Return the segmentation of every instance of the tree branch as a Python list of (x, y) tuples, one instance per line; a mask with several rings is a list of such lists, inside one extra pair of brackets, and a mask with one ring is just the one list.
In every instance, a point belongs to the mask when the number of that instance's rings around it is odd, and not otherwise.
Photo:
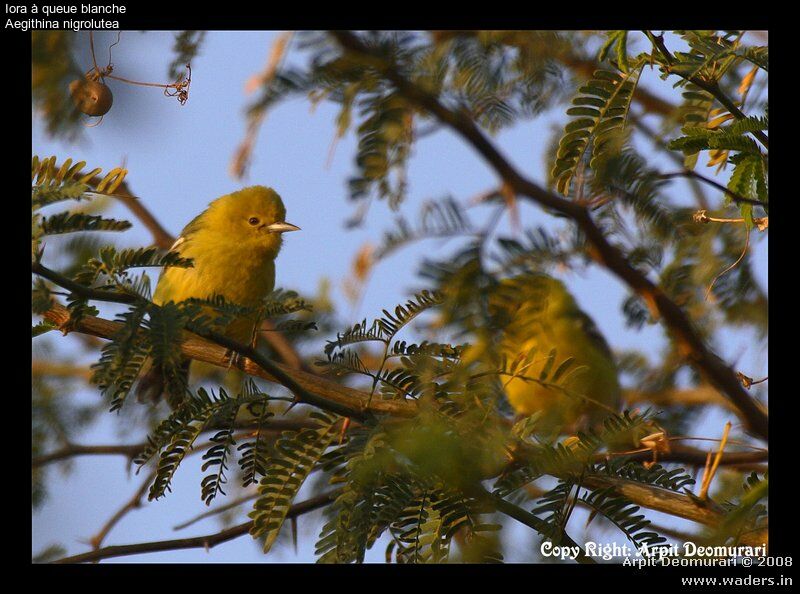
[(595, 224), (586, 207), (551, 193), (521, 175), (509, 161), (505, 159), (466, 113), (446, 108), (436, 96), (403, 77), (382, 54), (368, 47), (355, 35), (346, 31), (331, 31), (332, 35), (346, 51), (355, 53), (384, 75), (407, 100), (433, 115), (463, 137), (495, 170), (509, 188), (543, 206), (572, 219), (586, 236), (589, 246), (589, 256), (606, 267), (638, 294), (659, 314), (676, 339), (683, 355), (741, 410), (751, 431), (765, 440), (768, 436), (768, 415), (758, 402), (751, 398), (732, 369), (707, 347), (684, 312), (656, 285), (641, 272), (632, 266), (623, 253), (608, 241), (603, 233)]
[[(745, 115), (739, 108), (722, 90), (719, 86), (716, 80), (709, 81), (696, 76), (688, 77), (677, 72), (672, 72), (671, 67), (675, 60), (674, 56), (670, 53), (664, 42), (663, 35), (655, 35), (650, 31), (644, 31), (645, 34), (662, 57), (666, 63), (666, 71), (674, 74), (692, 83), (699, 88), (709, 93), (737, 119), (746, 119)], [(753, 135), (760, 141), (765, 148), (768, 148), (768, 138), (763, 131), (752, 131)]]
[[(670, 462), (700, 466), (706, 466), (708, 452), (697, 448), (675, 444), (671, 444), (669, 452), (658, 452), (657, 461), (661, 463)], [(748, 465), (766, 462), (769, 458), (769, 453), (765, 451), (750, 451), (746, 452), (724, 452), (720, 460), (720, 464), (729, 466)], [(629, 459), (634, 460), (648, 461), (653, 459), (652, 450), (643, 450), (630, 453), (618, 454)], [(596, 457), (600, 460), (607, 458), (607, 454), (600, 454)]]
[[(150, 232), (156, 245), (164, 250), (168, 250), (173, 244), (175, 240), (173, 236), (168, 232), (138, 198), (131, 193), (126, 181), (123, 181), (114, 193), (109, 195), (124, 204), (139, 220)], [(99, 175), (88, 182), (89, 186), (96, 186), (102, 179)]]
[[(355, 411), (349, 410), (338, 403), (318, 399), (316, 395), (307, 391), (279, 366), (268, 359), (251, 346), (242, 344), (216, 332), (208, 331), (199, 335), (227, 348), (226, 352), (231, 351), (248, 358), (271, 376), (272, 380), (285, 386), (293, 393), (297, 400), (347, 416), (353, 416), (360, 419), (366, 418), (371, 414), (365, 405), (361, 410)], [(73, 281), (46, 267), (39, 262), (32, 262), (32, 271), (74, 293), (89, 299), (125, 304), (141, 303), (145, 300), (137, 295), (100, 289), (94, 289)], [(68, 331), (69, 314), (60, 324), (62, 331)], [(233, 361), (225, 354), (221, 360), (230, 367)]]
[[(665, 489), (615, 477), (602, 477), (594, 475), (585, 478), (584, 484), (592, 488), (604, 488), (611, 487), (619, 494), (642, 507), (694, 521), (713, 528), (719, 526), (725, 517), (724, 510), (711, 500), (704, 500)], [(743, 534), (741, 540), (742, 544), (756, 546), (766, 542), (768, 537), (766, 530), (757, 530)]]
[(82, 379), (87, 381), (91, 378), (92, 374), (91, 370), (86, 366), (76, 365), (68, 363), (57, 363), (49, 361), (37, 360), (33, 360), (31, 364), (31, 369), (32, 375), (47, 376), (53, 377)]
[(724, 516), (722, 509), (711, 500), (701, 501), (674, 491), (615, 477), (601, 477), (593, 475), (585, 478), (585, 485), (592, 488), (600, 488), (613, 487), (616, 492), (640, 506), (671, 515), (691, 520), (709, 526), (717, 526)]
[(744, 197), (730, 190), (723, 185), (690, 169), (685, 169), (682, 171), (665, 173), (657, 176), (662, 179), (669, 179), (677, 177), (693, 178), (703, 182), (721, 191), (730, 197), (734, 202), (741, 203), (745, 203), (759, 206), (766, 208), (768, 204), (756, 199), (752, 199)]
[[(227, 349), (215, 360), (202, 359), (199, 352), (188, 357), (204, 360), (215, 365), (229, 368), (234, 365), (249, 375), (258, 375), (289, 388), (297, 400), (338, 414), (362, 420), (370, 418), (373, 412), (392, 412), (410, 417), (416, 410), (416, 406), (406, 401), (377, 401), (373, 404), (368, 394), (363, 401), (355, 399), (359, 393), (304, 371), (280, 365), (266, 358), (253, 347), (239, 343), (217, 332), (192, 333), (184, 330), (184, 335), (197, 336)], [(71, 280), (37, 262), (32, 262), (32, 272), (41, 276), (76, 294), (89, 299), (124, 304), (143, 303), (143, 298), (133, 294), (91, 288)], [(71, 323), (69, 311), (59, 304), (53, 302), (51, 309), (43, 315), (65, 332), (80, 328), (90, 334), (111, 339), (122, 324), (88, 316), (80, 320), (78, 324)], [(328, 397), (319, 397), (316, 392), (307, 390), (305, 386), (309, 381), (319, 386), (320, 382), (328, 385)], [(341, 399), (341, 390), (338, 394), (339, 398), (330, 398), (333, 385), (348, 392), (347, 399)], [(202, 356), (210, 357), (206, 343)], [(80, 323), (90, 319), (95, 321), (87, 325)], [(92, 326), (101, 333), (87, 331)], [(232, 358), (231, 352), (241, 356)], [(299, 381), (294, 380), (299, 375)]]
[(130, 512), (141, 507), (143, 498), (156, 474), (156, 470), (152, 470), (144, 479), (139, 487), (129, 500), (128, 500), (108, 519), (93, 537), (89, 541), (93, 550), (98, 550), (110, 531)]
[(255, 491), (241, 496), (225, 504), (203, 512), (174, 526), (173, 530), (180, 530), (190, 526), (202, 520), (235, 508), (242, 504), (255, 499), (260, 495)]
[[(271, 366), (278, 370), (282, 377), (290, 377), (293, 384), (300, 388), (305, 395), (311, 395), (311, 401), (305, 400), (301, 394), (301, 400), (324, 409), (360, 419), (365, 418), (369, 393), (347, 387), (322, 377), (272, 362)], [(234, 366), (248, 375), (258, 376), (273, 382), (283, 383), (278, 377), (260, 366), (258, 361), (241, 358), (233, 361), (226, 344), (217, 344), (190, 332), (184, 331), (184, 340), (181, 346), (181, 354), (185, 357), (205, 362), (223, 368)], [(122, 327), (122, 323), (91, 316), (84, 316), (71, 330), (107, 339), (111, 339)], [(368, 407), (370, 412), (402, 417), (410, 417), (416, 415), (417, 407), (413, 402), (395, 400), (373, 400)], [(69, 319), (69, 312), (62, 304), (54, 303), (44, 315), (45, 318), (64, 330)], [(249, 357), (252, 349), (244, 348), (236, 351)], [(225, 340), (229, 344), (244, 346), (231, 341)], [(258, 357), (263, 364), (264, 358), (258, 353)]]
[(57, 461), (77, 456), (88, 455), (121, 455), (131, 460), (139, 453), (141, 452), (145, 444), (116, 445), (85, 445), (69, 444), (59, 450), (46, 454), (32, 458), (31, 467), (38, 467)]
[[(639, 104), (645, 111), (662, 116), (670, 116), (674, 114), (677, 108), (674, 104), (652, 93), (640, 85), (637, 85), (634, 93), (633, 100)], [(569, 67), (583, 78), (588, 80), (594, 75), (595, 71), (602, 67), (596, 60), (585, 58), (571, 54), (566, 54), (558, 59), (564, 64)]]
[[(518, 506), (513, 504), (498, 496), (480, 488), (475, 491), (476, 495), (491, 502), (495, 506), (497, 510), (506, 515), (535, 530), (541, 534), (547, 532), (549, 528), (545, 522), (532, 513), (525, 510)], [(581, 547), (564, 532), (562, 533), (562, 544), (566, 546), (577, 547), (579, 552), (576, 559), (579, 563), (588, 564), (592, 564), (596, 563), (591, 557), (587, 556)]]
[[(127, 545), (119, 545), (109, 546), (85, 553), (63, 558), (52, 562), (59, 564), (91, 562), (109, 558), (161, 551), (200, 548), (209, 549), (217, 545), (247, 534), (253, 522), (249, 521), (215, 533), (197, 537), (140, 543)], [(294, 518), (332, 503), (338, 495), (338, 491), (330, 491), (291, 506), (286, 516), (288, 518)]]
[[(131, 460), (145, 448), (147, 443), (143, 442), (139, 444), (84, 445), (74, 444), (69, 444), (53, 452), (32, 458), (31, 467), (36, 467), (73, 457), (87, 455), (121, 455)], [(272, 432), (279, 433), (285, 431), (296, 431), (306, 428), (317, 428), (315, 422), (297, 418), (273, 419), (261, 421), (259, 425), (262, 432)], [(246, 422), (235, 423), (234, 428), (243, 428), (257, 425), (257, 419), (253, 419), (250, 423)], [(214, 425), (207, 427), (206, 431), (216, 431), (221, 428)], [(205, 444), (200, 450), (206, 449)]]

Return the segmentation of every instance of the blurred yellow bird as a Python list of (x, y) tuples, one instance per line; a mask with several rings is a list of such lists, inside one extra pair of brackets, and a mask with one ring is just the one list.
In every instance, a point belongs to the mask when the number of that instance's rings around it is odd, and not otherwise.
[[(228, 302), (247, 307), (256, 307), (275, 287), (275, 261), (282, 244), (282, 233), (300, 229), (285, 221), (286, 211), (281, 198), (273, 189), (262, 186), (252, 186), (223, 196), (211, 202), (206, 210), (192, 220), (183, 230), (170, 250), (193, 260), (193, 268), (174, 267), (165, 269), (160, 276), (153, 298), (154, 303), (162, 305), (171, 301), (176, 303), (192, 298), (205, 299), (219, 294)], [(137, 393), (140, 400), (156, 400), (172, 382), (163, 376), (160, 369), (150, 367), (139, 382)], [(256, 317), (248, 316), (232, 321), (225, 330), (225, 336), (247, 344), (254, 336)], [(185, 361), (180, 371), (186, 378), (190, 361)]]
[[(510, 364), (518, 361), (513, 378), (505, 380), (505, 391), (511, 405), (518, 414), (526, 416), (540, 412), (542, 425), (550, 427), (569, 427), (582, 420), (594, 423), (619, 410), (621, 403), (621, 393), (616, 366), (610, 348), (590, 317), (581, 310), (562, 282), (544, 274), (529, 273), (502, 281), (498, 290), (490, 300), (490, 309), (504, 327), (500, 348)], [(553, 377), (568, 358), (573, 360), (563, 368), (559, 378)], [(547, 371), (543, 380), (539, 381), (543, 371)], [(553, 361), (549, 355), (554, 351)]]

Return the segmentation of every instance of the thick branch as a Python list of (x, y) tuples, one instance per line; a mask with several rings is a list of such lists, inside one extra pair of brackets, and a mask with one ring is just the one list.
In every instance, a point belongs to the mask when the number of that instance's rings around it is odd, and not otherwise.
[[(602, 477), (593, 475), (585, 479), (585, 485), (592, 488), (600, 488), (613, 487), (615, 491), (637, 505), (653, 510), (694, 521), (715, 528), (725, 519), (724, 510), (711, 500), (702, 500), (661, 488), (615, 477)], [(766, 543), (768, 538), (767, 529), (758, 529), (741, 535), (740, 540), (742, 544), (756, 546)]]
[[(163, 551), (196, 548), (204, 548), (209, 549), (217, 545), (244, 535), (249, 532), (253, 521), (249, 521), (216, 533), (197, 537), (122, 545), (109, 546), (85, 553), (64, 558), (54, 561), (59, 564), (92, 562), (108, 558)], [(287, 518), (294, 518), (327, 505), (334, 501), (337, 495), (337, 491), (331, 491), (291, 506), (287, 514)]]
[(505, 159), (466, 113), (446, 108), (436, 96), (405, 78), (379, 53), (369, 48), (355, 35), (346, 31), (332, 31), (331, 33), (345, 49), (361, 56), (385, 76), (403, 96), (459, 133), (495, 170), (509, 188), (549, 209), (571, 218), (585, 234), (589, 244), (589, 254), (598, 262), (606, 267), (638, 294), (659, 314), (675, 337), (684, 356), (732, 401), (742, 412), (751, 431), (766, 440), (768, 433), (768, 416), (760, 404), (750, 397), (732, 369), (708, 349), (684, 312), (657, 286), (631, 264), (620, 250), (609, 242), (603, 233), (596, 225), (586, 207), (549, 192), (521, 175), (509, 161)]
[[(358, 418), (364, 418), (369, 397), (367, 393), (347, 387), (319, 376), (273, 362), (272, 365), (289, 378), (307, 394), (312, 395), (313, 402), (308, 403), (341, 414)], [(242, 358), (232, 362), (226, 345), (217, 344), (184, 330), (184, 340), (180, 347), (183, 356), (212, 364), (226, 369), (233, 365), (247, 374), (257, 376), (275, 382), (282, 383), (276, 376), (262, 368), (251, 360)], [(97, 317), (85, 316), (71, 330), (107, 339), (111, 339), (122, 327), (121, 323)], [(369, 406), (371, 412), (403, 417), (410, 417), (416, 414), (417, 408), (415, 404), (405, 401), (381, 400), (373, 399)], [(69, 312), (64, 306), (56, 303), (43, 316), (63, 329), (69, 318)], [(244, 354), (248, 357), (251, 353), (246, 348)]]
[[(239, 343), (217, 332), (206, 331), (200, 335), (185, 331), (183, 336), (196, 336), (214, 344), (218, 352), (219, 347), (226, 347), (219, 359), (206, 361), (229, 369), (233, 365), (251, 375), (259, 375), (288, 388), (297, 400), (345, 416), (363, 420), (371, 417), (374, 412), (392, 410), (396, 413), (405, 411), (407, 416), (412, 415), (416, 407), (405, 401), (378, 401), (375, 406), (368, 406), (372, 400), (368, 394), (365, 401), (354, 401), (354, 395), (359, 393), (323, 379), (314, 374), (280, 365), (265, 357), (253, 347)], [(32, 262), (32, 272), (39, 275), (84, 298), (122, 304), (143, 303), (143, 299), (137, 295), (87, 287), (67, 278), (37, 262)], [(122, 324), (88, 316), (76, 322), (70, 320), (69, 311), (59, 304), (53, 302), (50, 310), (43, 315), (63, 331), (79, 330), (105, 338), (112, 338), (120, 328)], [(317, 384), (321, 381), (330, 385), (335, 385), (349, 392), (345, 403), (340, 399), (321, 397), (303, 386), (310, 381)], [(82, 324), (91, 318), (94, 322), (88, 325)], [(208, 348), (204, 348), (203, 356), (208, 357)], [(200, 355), (188, 357), (204, 360)], [(87, 330), (92, 324), (97, 331)], [(295, 375), (303, 376), (296, 382)], [(241, 355), (235, 358), (232, 354)]]
[[(726, 518), (723, 510), (716, 504), (710, 501), (705, 502), (673, 491), (614, 477), (601, 477), (593, 476), (586, 479), (586, 485), (595, 488), (613, 487), (616, 492), (642, 507), (690, 520), (715, 528)], [(759, 546), (768, 542), (768, 534), (766, 529), (757, 529), (741, 534), (740, 541), (742, 545)]]
[(593, 488), (613, 487), (615, 491), (640, 506), (671, 515), (691, 520), (709, 526), (717, 526), (724, 517), (722, 509), (710, 500), (704, 502), (670, 490), (615, 477), (600, 477), (595, 474), (585, 479), (586, 486)]
[[(172, 236), (160, 223), (136, 196), (131, 193), (126, 181), (124, 181), (111, 196), (124, 204), (140, 221), (150, 232), (153, 238), (155, 245), (166, 250), (170, 248), (175, 240)], [(98, 176), (89, 181), (89, 185), (96, 186), (102, 179)]]

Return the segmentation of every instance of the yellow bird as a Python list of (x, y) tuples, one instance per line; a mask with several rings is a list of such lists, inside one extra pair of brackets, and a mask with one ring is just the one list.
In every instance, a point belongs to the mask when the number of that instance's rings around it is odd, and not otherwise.
[[(163, 305), (171, 301), (176, 303), (192, 298), (206, 299), (219, 294), (227, 301), (246, 307), (256, 307), (275, 287), (275, 261), (282, 244), (282, 233), (300, 229), (285, 221), (286, 211), (281, 198), (273, 189), (262, 186), (252, 186), (223, 196), (211, 202), (206, 210), (192, 220), (183, 230), (170, 250), (193, 260), (193, 268), (174, 267), (165, 269), (160, 276), (153, 298), (154, 304)], [(150, 367), (144, 374), (137, 387), (137, 395), (140, 400), (157, 400), (167, 387), (174, 384), (155, 367)], [(254, 336), (256, 319), (253, 315), (231, 321), (225, 330), (225, 336), (247, 344)], [(190, 361), (186, 360), (180, 369), (185, 380)]]
[(574, 427), (575, 422), (588, 420), (592, 425), (620, 409), (621, 393), (616, 366), (610, 348), (590, 317), (579, 308), (574, 298), (560, 281), (541, 273), (529, 273), (502, 281), (498, 290), (490, 299), (490, 310), (504, 327), (500, 347), (509, 364), (516, 361), (518, 366), (511, 378), (503, 378), (506, 394), (511, 405), (518, 414), (527, 416), (539, 411), (544, 427)]

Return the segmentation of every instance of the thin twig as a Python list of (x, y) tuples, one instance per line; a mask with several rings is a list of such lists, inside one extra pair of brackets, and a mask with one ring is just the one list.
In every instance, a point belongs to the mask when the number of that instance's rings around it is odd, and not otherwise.
[[(670, 159), (682, 167), (684, 164), (684, 160), (682, 156), (669, 149), (667, 144), (661, 135), (644, 123), (638, 115), (631, 113), (629, 118), (633, 125), (653, 143), (654, 147), (664, 153)], [(708, 209), (709, 205), (702, 185), (698, 180), (693, 177), (689, 177), (688, 180), (689, 185), (695, 197), (698, 207)]]
[[(743, 218), (723, 218), (711, 216), (708, 215), (706, 210), (703, 209), (698, 211), (693, 214), (693, 221), (698, 223), (705, 224), (712, 222), (724, 224), (740, 224), (748, 222)], [(752, 219), (753, 222), (760, 231), (765, 231), (768, 227), (768, 217), (757, 217)]]
[[(247, 534), (252, 526), (252, 520), (215, 533), (197, 537), (140, 543), (127, 545), (115, 545), (76, 555), (63, 558), (52, 562), (59, 564), (93, 562), (109, 558), (154, 552), (196, 548), (202, 548), (209, 549), (217, 545)], [(320, 508), (332, 503), (338, 495), (338, 491), (330, 491), (291, 506), (287, 513), (287, 518), (293, 518)]]
[[(544, 521), (533, 514), (515, 505), (496, 495), (491, 494), (486, 491), (482, 490), (476, 490), (476, 494), (489, 501), (495, 506), (498, 511), (541, 533), (547, 533), (550, 529)], [(588, 564), (592, 564), (596, 563), (592, 558), (586, 555), (582, 548), (563, 530), (561, 538), (562, 545), (573, 547), (578, 551), (576, 559), (579, 563)]]
[(91, 455), (120, 455), (132, 460), (135, 456), (141, 452), (145, 444), (115, 445), (85, 445), (69, 444), (58, 450), (44, 455), (32, 458), (31, 466), (34, 468), (58, 461), (78, 456)]
[(714, 278), (708, 287), (705, 294), (705, 298), (707, 301), (714, 286), (719, 279), (726, 274), (737, 267), (743, 260), (748, 252), (750, 239), (750, 229), (745, 227), (745, 244), (743, 249), (737, 260), (714, 277)]
[[(701, 466), (705, 464), (707, 452), (699, 449), (686, 446), (671, 445), (669, 452), (659, 452), (659, 462), (669, 462)], [(769, 453), (765, 451), (752, 451), (750, 452), (728, 452), (720, 457), (718, 465), (729, 466), (748, 465), (756, 463), (766, 462), (769, 458)], [(596, 460), (603, 460), (610, 456), (615, 457), (623, 456), (632, 460), (638, 460), (649, 461), (652, 455), (652, 450), (643, 448), (642, 449), (624, 452), (601, 453), (596, 456)]]
[(156, 470), (153, 471), (147, 475), (131, 498), (124, 503), (103, 525), (100, 529), (89, 541), (93, 549), (96, 550), (100, 548), (103, 542), (112, 529), (117, 524), (130, 512), (135, 509), (141, 507), (143, 498), (156, 474)]
[[(144, 442), (139, 444), (81, 445), (68, 443), (59, 450), (32, 458), (31, 467), (36, 467), (78, 456), (99, 455), (120, 455), (132, 460), (148, 445)], [(261, 431), (279, 433), (285, 431), (295, 431), (306, 428), (317, 428), (315, 422), (302, 419), (270, 419), (260, 423)], [(236, 423), (233, 428), (249, 428), (259, 422), (255, 419), (251, 422)], [(218, 431), (219, 427), (210, 424), (204, 431)], [(205, 445), (198, 449), (206, 449)]]
[(670, 179), (680, 177), (695, 179), (711, 186), (721, 191), (730, 197), (734, 202), (750, 204), (760, 206), (766, 208), (768, 204), (760, 200), (744, 197), (732, 191), (725, 186), (714, 180), (696, 172), (690, 169), (683, 169), (685, 170), (660, 174), (657, 176), (662, 179)]
[[(236, 149), (229, 170), (235, 179), (240, 179), (244, 177), (249, 166), (258, 133), (266, 117), (266, 109), (255, 109), (250, 111), (245, 137)], [(246, 86), (246, 92), (250, 92), (259, 86), (265, 87), (273, 80), (281, 65), (294, 32), (288, 31), (278, 36), (272, 45), (265, 68), (262, 72), (249, 79)]]
[(242, 504), (255, 499), (259, 496), (257, 492), (253, 492), (239, 497), (223, 505), (203, 512), (181, 523), (174, 526), (172, 530), (181, 530), (209, 517), (215, 516), (235, 508)]

